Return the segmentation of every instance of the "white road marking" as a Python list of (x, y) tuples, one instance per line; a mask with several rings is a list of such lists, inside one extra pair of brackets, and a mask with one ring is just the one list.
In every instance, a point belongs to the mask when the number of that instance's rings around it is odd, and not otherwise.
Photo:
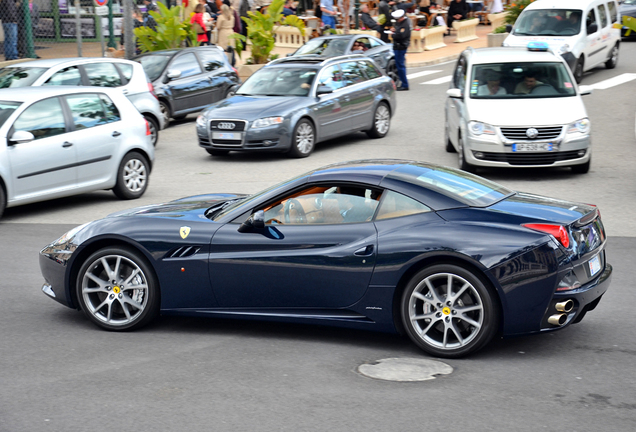
[(436, 85), (446, 83), (451, 81), (452, 77), (452, 75), (448, 75), (437, 79), (420, 83), (422, 85)]
[(439, 70), (426, 70), (428, 71), (423, 71), (415, 73), (409, 74), (407, 75), (407, 79), (413, 79), (428, 75), (438, 73), (443, 71)]
[(610, 88), (636, 79), (636, 73), (625, 73), (614, 77), (591, 85), (591, 87), (597, 90), (602, 90)]

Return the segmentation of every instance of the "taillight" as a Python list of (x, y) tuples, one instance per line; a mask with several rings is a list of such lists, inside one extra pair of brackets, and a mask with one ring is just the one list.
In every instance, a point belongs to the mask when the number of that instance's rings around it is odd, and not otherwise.
[(535, 224), (531, 223), (529, 224), (523, 224), (524, 227), (534, 230), (546, 233), (552, 235), (566, 248), (568, 248), (570, 244), (570, 239), (568, 234), (566, 230), (562, 225), (546, 224)]
[(146, 136), (150, 136), (151, 135), (151, 131), (149, 123), (146, 119), (145, 121), (146, 125)]
[(150, 82), (148, 82), (148, 87), (151, 94), (157, 99), (158, 99), (156, 94), (155, 93), (153, 84)]

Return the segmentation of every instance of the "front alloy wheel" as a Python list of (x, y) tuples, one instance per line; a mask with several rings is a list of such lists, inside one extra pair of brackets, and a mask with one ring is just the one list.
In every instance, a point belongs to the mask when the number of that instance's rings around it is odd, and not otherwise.
[(497, 329), (499, 317), (498, 309), (493, 300), (493, 296), (480, 278), (465, 268), (450, 264), (437, 264), (421, 271), (409, 282), (402, 298), (402, 320), (409, 336), (419, 347), (431, 355), (450, 358), (468, 355), (480, 349), (491, 340)]
[(304, 118), (297, 123), (293, 133), (291, 147), (289, 153), (292, 157), (303, 158), (309, 156), (314, 149), (315, 141), (315, 132), (313, 124), (308, 119)]
[(126, 248), (113, 247), (100, 250), (91, 255), (83, 264), (79, 272), (77, 282), (77, 297), (81, 307), (89, 319), (104, 329), (118, 331), (138, 328), (150, 322), (157, 314), (159, 310), (159, 297), (158, 284), (151, 268), (147, 263), (138, 253)]

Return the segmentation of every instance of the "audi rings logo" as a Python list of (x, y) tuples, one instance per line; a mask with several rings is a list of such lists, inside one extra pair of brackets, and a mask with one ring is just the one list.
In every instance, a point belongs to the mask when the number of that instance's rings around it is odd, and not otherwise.
[(218, 129), (222, 129), (231, 130), (235, 128), (237, 126), (233, 123), (229, 122), (221, 122), (217, 125)]
[(528, 138), (533, 139), (535, 139), (539, 134), (538, 130), (535, 128), (530, 128), (526, 130), (526, 134)]

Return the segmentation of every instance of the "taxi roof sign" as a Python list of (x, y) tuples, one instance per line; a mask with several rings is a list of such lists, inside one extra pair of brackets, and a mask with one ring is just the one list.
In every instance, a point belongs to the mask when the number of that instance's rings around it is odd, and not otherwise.
[(548, 51), (549, 47), (549, 45), (545, 42), (544, 42), (533, 41), (528, 43), (527, 48), (530, 51)]

